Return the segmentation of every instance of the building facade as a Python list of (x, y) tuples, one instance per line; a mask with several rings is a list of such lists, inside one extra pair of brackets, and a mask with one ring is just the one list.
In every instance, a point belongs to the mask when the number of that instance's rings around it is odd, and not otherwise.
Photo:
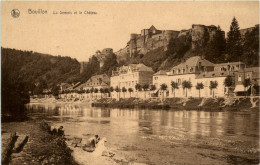
[(106, 74), (102, 74), (100, 75), (96, 75), (92, 76), (86, 83), (85, 82), (83, 86), (82, 86), (84, 91), (89, 90), (93, 88), (95, 89), (95, 88), (99, 90), (102, 88), (102, 89), (109, 88), (110, 86), (110, 79)]
[[(236, 94), (237, 95), (245, 95), (245, 93), (252, 95), (259, 95), (259, 88), (260, 84), (259, 71), (260, 68), (258, 67), (253, 67), (249, 68), (246, 68), (242, 69), (237, 72), (236, 71), (235, 78), (235, 82), (236, 86), (234, 91)], [(244, 81), (247, 79), (249, 79), (249, 86), (247, 87), (244, 86)]]
[[(134, 94), (135, 92), (136, 94), (135, 89), (136, 84), (140, 84), (141, 86), (146, 85), (144, 84), (151, 85), (152, 83), (152, 78), (154, 73), (151, 67), (148, 67), (143, 64), (139, 63), (140, 64), (130, 64), (126, 66), (122, 66), (118, 68), (114, 71), (112, 71), (112, 75), (110, 79), (111, 85), (115, 90), (117, 87), (121, 89), (125, 87), (128, 91), (129, 88), (132, 88)], [(125, 93), (122, 94), (125, 95)]]
[[(258, 68), (246, 68), (245, 64), (241, 62), (232, 62), (228, 63), (214, 64), (207, 60), (206, 60), (199, 56), (195, 56), (190, 58), (178, 65), (173, 67), (170, 71), (159, 71), (153, 75), (153, 83), (159, 90), (162, 83), (167, 84), (167, 91), (163, 94), (169, 97), (216, 97), (223, 97), (235, 91), (245, 78), (242, 75), (246, 75), (251, 81), (255, 83), (255, 94), (256, 92), (256, 86), (259, 86), (259, 72)], [(226, 86), (225, 81), (227, 77), (230, 77), (232, 84), (231, 86)], [(187, 88), (183, 87), (184, 80), (190, 82), (191, 87)], [(197, 89), (196, 87), (198, 83), (203, 83), (203, 89)], [(178, 88), (172, 88), (171, 83), (174, 82), (178, 85)], [(214, 88), (213, 82), (217, 84)], [(159, 97), (163, 93), (159, 92)]]

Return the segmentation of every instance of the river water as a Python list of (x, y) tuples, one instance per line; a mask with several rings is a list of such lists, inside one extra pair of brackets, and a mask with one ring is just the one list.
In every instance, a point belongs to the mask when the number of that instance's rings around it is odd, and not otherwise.
[(92, 107), (88, 104), (48, 104), (31, 104), (27, 105), (30, 115), (36, 118), (47, 120), (55, 124), (64, 126), (66, 135), (75, 136), (81, 136), (88, 133), (97, 134), (101, 137), (106, 137), (107, 141), (106, 145), (117, 153), (123, 154), (128, 162), (135, 162), (149, 164), (245, 164), (258, 164), (259, 160), (259, 114), (257, 111), (229, 112), (181, 111), (156, 110), (142, 109), (117, 109)]

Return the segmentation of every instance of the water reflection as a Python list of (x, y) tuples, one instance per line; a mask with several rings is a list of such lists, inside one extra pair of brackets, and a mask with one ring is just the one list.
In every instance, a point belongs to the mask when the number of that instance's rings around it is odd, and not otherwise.
[(28, 111), (32, 114), (42, 115), (47, 118), (50, 117), (54, 117), (58, 118), (59, 122), (75, 121), (78, 122), (92, 123), (104, 125), (109, 125), (105, 128), (112, 133), (119, 130), (127, 134), (140, 135), (159, 135), (170, 136), (177, 135), (188, 138), (215, 137), (227, 136), (250, 137), (258, 137), (259, 127), (259, 118), (257, 112), (215, 112), (193, 111), (171, 111), (159, 110), (137, 109), (120, 109), (98, 108), (93, 108), (88, 105), (84, 105), (66, 104), (62, 105), (52, 104), (29, 104), (27, 107)]

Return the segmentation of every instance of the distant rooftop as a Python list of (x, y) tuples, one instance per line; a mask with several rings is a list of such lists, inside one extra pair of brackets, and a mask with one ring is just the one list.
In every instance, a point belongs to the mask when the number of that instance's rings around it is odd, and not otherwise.
[(187, 66), (191, 67), (198, 66), (199, 62), (201, 63), (201, 66), (214, 66), (214, 64), (207, 60), (202, 58), (199, 56), (196, 56), (192, 57), (188, 59), (184, 62), (178, 65), (173, 67), (173, 69), (176, 68), (182, 68)]

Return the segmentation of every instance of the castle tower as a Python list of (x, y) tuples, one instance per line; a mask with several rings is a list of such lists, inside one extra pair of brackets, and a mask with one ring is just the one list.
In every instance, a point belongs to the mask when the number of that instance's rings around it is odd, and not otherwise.
[(129, 51), (130, 57), (133, 57), (131, 56), (137, 52), (137, 45), (136, 41), (137, 37), (137, 34), (131, 34), (130, 36)]

